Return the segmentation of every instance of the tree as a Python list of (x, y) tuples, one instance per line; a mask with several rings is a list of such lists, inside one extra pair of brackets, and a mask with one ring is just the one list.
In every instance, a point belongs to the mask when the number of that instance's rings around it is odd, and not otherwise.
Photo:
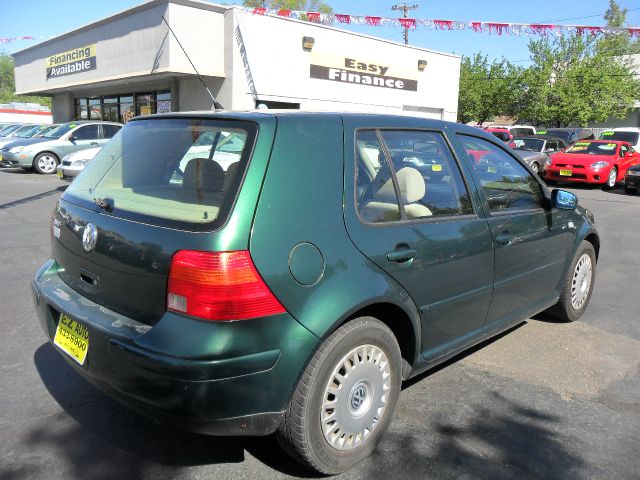
[(480, 124), (499, 115), (510, 115), (517, 109), (520, 102), (522, 89), (521, 80), (521, 69), (515, 67), (506, 60), (489, 62), (487, 56), (478, 53), (472, 57), (464, 57), (461, 64), (460, 89), (458, 111), (458, 120), (463, 123), (474, 121)]
[(0, 103), (17, 102), (34, 102), (49, 107), (51, 106), (51, 100), (47, 97), (21, 96), (15, 94), (14, 64), (11, 56), (4, 53), (0, 53)]
[(332, 9), (328, 4), (320, 0), (244, 0), (243, 6), (253, 8), (266, 8), (276, 10), (284, 9), (288, 10), (307, 11), (326, 13), (331, 13)]
[(640, 98), (640, 82), (628, 62), (618, 56), (603, 52), (601, 41), (594, 36), (573, 34), (569, 36), (542, 39), (530, 42), (529, 46), (532, 64), (523, 75), (523, 82), (526, 86), (525, 100), (519, 117), (534, 123), (560, 127), (578, 124), (584, 127), (593, 122), (603, 122), (612, 117), (624, 118), (633, 107), (636, 99)]

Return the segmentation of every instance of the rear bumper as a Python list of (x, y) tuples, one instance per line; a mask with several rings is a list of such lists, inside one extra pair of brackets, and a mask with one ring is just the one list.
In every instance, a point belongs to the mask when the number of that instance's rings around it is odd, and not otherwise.
[[(264, 435), (272, 433), (277, 428), (299, 375), (319, 340), (287, 314), (238, 322), (205, 322), (167, 313), (153, 328), (97, 305), (68, 287), (57, 274), (58, 265), (50, 259), (34, 276), (32, 290), (39, 320), (49, 340), (53, 342), (60, 312), (85, 325), (89, 331), (89, 344), (85, 363), (80, 365), (56, 346), (57, 350), (79, 374), (111, 396), (137, 411), (156, 420), (196, 432), (217, 435)], [(185, 354), (183, 346), (193, 344), (194, 356)], [(202, 345), (209, 346), (207, 355), (200, 351)]]

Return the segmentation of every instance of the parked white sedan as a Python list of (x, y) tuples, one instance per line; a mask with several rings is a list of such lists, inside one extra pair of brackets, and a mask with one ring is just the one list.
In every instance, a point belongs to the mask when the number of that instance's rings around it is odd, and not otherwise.
[(60, 164), (57, 168), (57, 173), (60, 178), (67, 181), (72, 181), (84, 168), (87, 163), (93, 159), (102, 148), (102, 146), (74, 152), (64, 156)]

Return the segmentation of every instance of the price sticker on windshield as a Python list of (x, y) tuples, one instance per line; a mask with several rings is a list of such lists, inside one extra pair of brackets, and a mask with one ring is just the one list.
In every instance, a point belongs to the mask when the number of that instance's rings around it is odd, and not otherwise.
[(612, 131), (606, 131), (608, 132), (604, 132), (600, 135), (605, 136), (610, 136), (614, 135), (614, 132)]

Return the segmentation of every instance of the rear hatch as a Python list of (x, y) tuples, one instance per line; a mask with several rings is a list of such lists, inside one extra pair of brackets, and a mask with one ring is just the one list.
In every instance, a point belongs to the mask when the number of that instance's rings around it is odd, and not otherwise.
[[(165, 313), (168, 274), (173, 254), (179, 250), (221, 250), (246, 249), (252, 215), (244, 215), (232, 222), (228, 220), (239, 205), (255, 207), (256, 189), (251, 185), (244, 201), (239, 196), (244, 174), (256, 145), (258, 124), (241, 119), (171, 116), (133, 120), (115, 136), (67, 189), (55, 210), (52, 228), (54, 257), (62, 268), (59, 274), (65, 283), (91, 301), (146, 324), (153, 324)], [(261, 178), (267, 162), (251, 162)], [(231, 223), (234, 232), (224, 232)]]

